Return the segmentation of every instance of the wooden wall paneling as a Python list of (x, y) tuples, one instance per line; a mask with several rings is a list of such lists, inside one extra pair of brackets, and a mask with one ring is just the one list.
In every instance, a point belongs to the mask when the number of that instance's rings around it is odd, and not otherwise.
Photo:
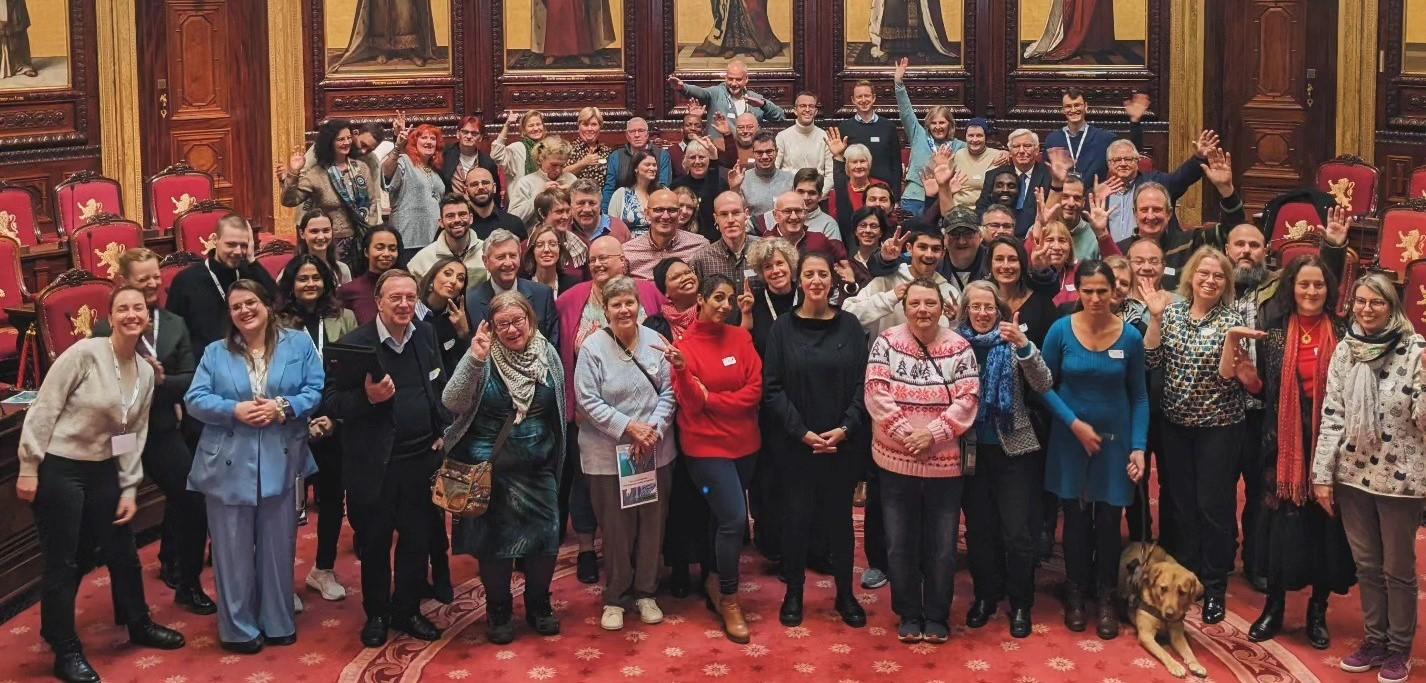
[(503, 2), (491, 0), (488, 18), (492, 39), (491, 60), (495, 83), (492, 110), (518, 113), (537, 108), (546, 113), (545, 120), (551, 129), (567, 137), (575, 128), (575, 114), (586, 105), (598, 107), (610, 125), (616, 121), (627, 120), (635, 111), (634, 73), (638, 73), (640, 48), (638, 29), (646, 0), (623, 0), (624, 23), (622, 36), (623, 68), (620, 72), (567, 70), (531, 71), (508, 71), (504, 38), (506, 34)]
[(1415, 167), (1426, 164), (1426, 74), (1405, 73), (1403, 66), (1403, 30), (1405, 6), (1403, 0), (1381, 0), (1379, 7), (1379, 23), (1380, 66), (1376, 83), (1374, 151), (1375, 164), (1382, 170), (1381, 183), (1382, 187), (1379, 205), (1384, 208), (1407, 200), (1406, 191), (1410, 173)]

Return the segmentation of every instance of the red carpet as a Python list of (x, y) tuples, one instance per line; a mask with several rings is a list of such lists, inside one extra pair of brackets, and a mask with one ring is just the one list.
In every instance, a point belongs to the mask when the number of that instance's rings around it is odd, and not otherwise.
[[(1140, 647), (1129, 628), (1115, 641), (1101, 641), (1090, 631), (1074, 634), (1063, 627), (1060, 605), (1050, 592), (1063, 576), (1059, 555), (1039, 571), (1035, 634), (1021, 641), (1009, 638), (1003, 610), (988, 627), (972, 631), (961, 625), (971, 592), (967, 573), (958, 575), (954, 638), (946, 645), (903, 645), (897, 641), (888, 588), (858, 592), (869, 614), (868, 628), (845, 628), (831, 610), (833, 593), (830, 578), (809, 576), (805, 625), (786, 629), (776, 621), (783, 588), (754, 554), (745, 554), (742, 599), (753, 630), (753, 643), (738, 647), (725, 639), (699, 597), (658, 599), (667, 616), (664, 624), (645, 626), (630, 612), (623, 632), (604, 632), (598, 626), (599, 587), (581, 585), (574, 577), (573, 548), (565, 548), (555, 579), (555, 603), (564, 635), (542, 639), (526, 627), (517, 597), (518, 640), (505, 647), (484, 642), (484, 593), (470, 558), (456, 558), (457, 601), (448, 607), (428, 601), (428, 614), (446, 635), (434, 644), (396, 636), (382, 649), (364, 650), (356, 639), (363, 620), (357, 588), (359, 569), (344, 537), (337, 572), (352, 594), (344, 602), (328, 603), (304, 587), (298, 589), (308, 609), (298, 617), (299, 641), (289, 648), (269, 647), (256, 656), (236, 656), (218, 649), (215, 617), (197, 617), (173, 607), (170, 592), (156, 579), (156, 543), (140, 551), (149, 571), (147, 594), (157, 620), (184, 631), (190, 641), (185, 649), (169, 652), (132, 648), (122, 628), (113, 626), (105, 569), (86, 578), (79, 597), (79, 627), (91, 661), (107, 681), (155, 683), (269, 683), (295, 681), (668, 681), (847, 681), (1043, 683), (1150, 683), (1175, 680)], [(1288, 632), (1268, 644), (1249, 644), (1244, 633), (1262, 605), (1262, 597), (1235, 578), (1229, 596), (1230, 615), (1222, 625), (1202, 627), (1195, 612), (1190, 618), (1191, 643), (1213, 682), (1375, 681), (1374, 675), (1349, 676), (1336, 668), (1337, 660), (1355, 647), (1362, 633), (1356, 596), (1333, 597), (1329, 617), (1334, 639), (1330, 651), (1313, 651), (1300, 635), (1306, 595), (1295, 596), (1289, 601)], [(0, 663), (0, 683), (40, 680), (47, 676), (52, 657), (40, 638), (37, 606), (0, 627), (8, 655)], [(316, 525), (299, 531), (298, 585), (309, 570)]]

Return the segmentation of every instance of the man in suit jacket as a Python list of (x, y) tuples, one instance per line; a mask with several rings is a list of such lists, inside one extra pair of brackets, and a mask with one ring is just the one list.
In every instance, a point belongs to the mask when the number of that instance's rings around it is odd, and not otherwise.
[(1017, 129), (1009, 135), (1008, 140), (1011, 157), (1011, 164), (994, 168), (985, 174), (987, 192), (983, 191), (977, 206), (977, 213), (981, 213), (993, 203), (998, 203), (1008, 198), (1002, 194), (996, 194), (993, 185), (997, 176), (1006, 172), (1014, 176), (1016, 187), (1008, 205), (1016, 212), (1016, 236), (1023, 239), (1034, 225), (1037, 214), (1036, 192), (1041, 189), (1050, 190), (1052, 183), (1052, 173), (1047, 164), (1038, 161), (1040, 146), (1038, 135), (1027, 129)]
[(761, 94), (747, 90), (748, 72), (746, 65), (740, 60), (729, 61), (723, 83), (706, 88), (686, 83), (671, 74), (667, 80), (676, 92), (703, 103), (708, 109), (705, 122), (705, 134), (711, 137), (720, 135), (714, 126), (714, 119), (718, 114), (731, 123), (740, 113), (751, 113), (758, 118), (759, 123), (777, 122), (785, 120), (784, 110)]
[(513, 289), (517, 290), (528, 299), (538, 318), (539, 329), (549, 343), (558, 347), (560, 337), (559, 322), (553, 291), (546, 285), (518, 277), (520, 257), (520, 240), (512, 233), (505, 230), (495, 230), (484, 244), (485, 266), (490, 278), (467, 292), (465, 308), (471, 330), (475, 330), (486, 318), (490, 302), (496, 294)]
[(254, 236), (246, 220), (235, 214), (228, 214), (219, 220), (216, 228), (214, 246), (203, 262), (192, 265), (175, 277), (170, 287), (168, 309), (183, 319), (188, 328), (195, 356), (201, 357), (208, 344), (224, 337), (230, 323), (226, 302), (226, 291), (237, 279), (252, 279), (264, 285), (272, 298), (276, 296), (277, 288), (272, 276), (261, 266), (250, 260)]
[(495, 184), (494, 195), (498, 197), (501, 191), (498, 165), (479, 145), (484, 141), (483, 122), (481, 117), (472, 115), (464, 118), (456, 131), (457, 141), (444, 148), (441, 175), (446, 185), (446, 191), (458, 194), (466, 194), (466, 179), (469, 172), (475, 168), (485, 168), (491, 175)]
[[(160, 257), (154, 252), (141, 247), (127, 250), (118, 260), (118, 284), (141, 289), (152, 312), (152, 327), (140, 341), (137, 349), (140, 355), (153, 366), (156, 385), (150, 411), (148, 437), (141, 457), (145, 474), (158, 485), (165, 497), (160, 550), (161, 577), (175, 592), (175, 603), (194, 614), (206, 615), (216, 613), (216, 605), (204, 591), (199, 578), (203, 567), (207, 534), (206, 509), (202, 495), (187, 490), (187, 478), (194, 454), (185, 441), (179, 427), (184, 395), (192, 379), (196, 364), (188, 330), (182, 318), (159, 307), (159, 292), (161, 285)], [(112, 333), (107, 320), (95, 325), (94, 336), (106, 337)]]
[[(341, 439), (347, 459), (342, 470), (353, 522), (359, 530), (363, 606), (367, 618), (360, 637), (366, 647), (379, 647), (386, 642), (390, 627), (427, 642), (440, 638), (440, 631), (419, 612), (419, 600), (425, 590), (432, 519), (440, 512), (431, 502), (430, 481), (440, 463), (441, 436), (449, 420), (440, 400), (446, 377), (434, 331), (429, 324), (415, 320), (417, 283), (412, 275), (395, 268), (380, 275), (375, 291), (378, 317), (342, 338), (340, 343), (374, 349), (385, 377), (366, 377), (361, 386), (339, 386), (330, 381), (324, 391), (323, 411), (342, 422)], [(393, 535), (397, 535), (394, 589), (391, 562)]]

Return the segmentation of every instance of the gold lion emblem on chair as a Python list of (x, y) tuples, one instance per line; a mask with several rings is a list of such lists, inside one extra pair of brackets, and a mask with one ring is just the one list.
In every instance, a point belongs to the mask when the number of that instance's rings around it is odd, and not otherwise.
[(1299, 220), (1295, 223), (1286, 224), (1287, 230), (1286, 238), (1289, 240), (1295, 240), (1300, 239), (1310, 234), (1315, 231), (1322, 231), (1324, 226), (1310, 224), (1305, 220)]
[(111, 242), (102, 250), (94, 250), (95, 255), (98, 257), (98, 263), (107, 269), (106, 277), (112, 278), (119, 270), (119, 259), (121, 255), (127, 251), (127, 246), (116, 242)]
[(93, 327), (97, 317), (97, 311), (85, 303), (70, 317), (72, 326), (72, 332), (73, 336), (81, 338), (90, 338), (93, 334)]
[(206, 253), (213, 250), (216, 245), (216, 232), (214, 232), (205, 237), (201, 238), (200, 241), (202, 248), (202, 253)]
[(18, 239), (18, 218), (8, 211), (0, 211), (0, 234), (10, 237)]
[(103, 212), (104, 208), (103, 204), (94, 198), (90, 198), (87, 202), (75, 204), (79, 210), (81, 222), (86, 222)]
[(1399, 236), (1399, 240), (1395, 247), (1403, 250), (1401, 257), (1401, 263), (1405, 264), (1422, 256), (1423, 237), (1418, 229), (1414, 229), (1409, 232), (1403, 233)]
[(188, 193), (184, 193), (176, 198), (169, 198), (174, 205), (173, 214), (178, 215), (192, 208), (199, 201)]
[[(1426, 307), (1426, 285), (1418, 285), (1418, 288), (1421, 299), (1416, 302), (1416, 306)], [(1421, 317), (1421, 322), (1426, 323), (1426, 310), (1423, 310), (1423, 313)]]
[(1353, 197), (1355, 186), (1355, 182), (1347, 178), (1340, 178), (1340, 179), (1328, 182), (1329, 188), (1328, 193), (1334, 197), (1337, 205), (1346, 208), (1351, 208), (1353, 201)]

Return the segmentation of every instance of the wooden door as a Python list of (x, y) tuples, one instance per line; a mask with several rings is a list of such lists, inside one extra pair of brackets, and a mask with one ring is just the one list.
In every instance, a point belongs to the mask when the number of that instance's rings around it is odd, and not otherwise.
[(180, 159), (214, 177), (216, 198), (242, 214), (266, 224), (272, 216), (269, 94), (265, 0), (141, 0), (138, 7), (140, 72), (140, 105), (144, 143), (143, 165), (146, 178)]
[(1208, 92), (1222, 91), (1221, 128), (1224, 147), (1232, 153), (1239, 190), (1250, 210), (1258, 209), (1284, 191), (1312, 184), (1317, 164), (1335, 155), (1336, 37), (1337, 3), (1312, 0), (1236, 0), (1224, 3), (1220, 57), (1215, 70), (1217, 83), (1208, 83)]

